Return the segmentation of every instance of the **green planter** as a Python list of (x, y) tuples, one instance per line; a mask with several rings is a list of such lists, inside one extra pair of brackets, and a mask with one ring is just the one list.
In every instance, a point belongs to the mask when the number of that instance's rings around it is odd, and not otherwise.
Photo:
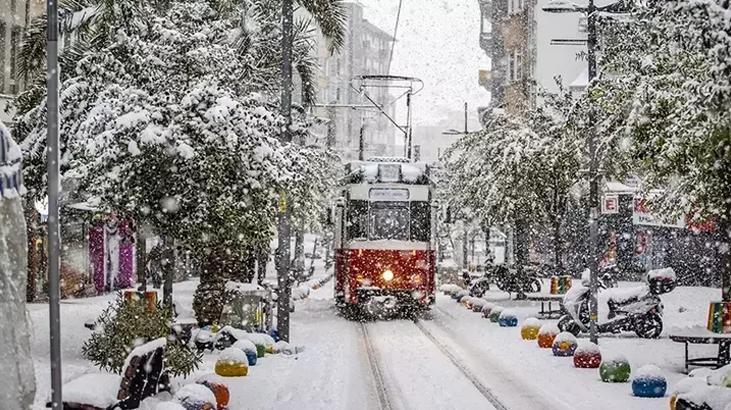
[(630, 376), (631, 370), (630, 364), (624, 359), (614, 359), (614, 360), (602, 362), (600, 366), (600, 376), (602, 381), (612, 383), (623, 383), (628, 381)]

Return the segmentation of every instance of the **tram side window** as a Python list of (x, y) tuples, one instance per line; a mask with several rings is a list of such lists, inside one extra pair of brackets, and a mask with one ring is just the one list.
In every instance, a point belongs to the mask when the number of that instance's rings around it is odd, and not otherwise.
[(369, 210), (368, 201), (361, 201), (355, 200), (350, 202), (347, 214), (347, 234), (348, 240), (356, 239), (367, 240), (368, 238), (368, 214)]
[(411, 241), (426, 242), (430, 241), (430, 230), (431, 208), (429, 202), (423, 201), (416, 201), (411, 203)]

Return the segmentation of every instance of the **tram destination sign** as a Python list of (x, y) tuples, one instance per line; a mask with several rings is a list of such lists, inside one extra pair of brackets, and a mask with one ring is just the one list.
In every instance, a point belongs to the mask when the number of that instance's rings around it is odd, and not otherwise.
[(369, 198), (374, 201), (408, 201), (410, 198), (410, 194), (408, 189), (393, 189), (375, 188), (369, 190)]

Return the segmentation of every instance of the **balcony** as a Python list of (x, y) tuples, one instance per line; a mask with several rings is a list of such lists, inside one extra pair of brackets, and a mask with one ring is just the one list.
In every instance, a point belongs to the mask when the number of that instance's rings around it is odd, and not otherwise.
[(493, 33), (491, 32), (482, 32), (480, 35), (480, 46), (489, 56), (492, 52), (493, 44)]
[(479, 85), (486, 89), (486, 90), (491, 91), (492, 85), (492, 71), (487, 69), (481, 69), (480, 71), (479, 69), (479, 74), (478, 81)]

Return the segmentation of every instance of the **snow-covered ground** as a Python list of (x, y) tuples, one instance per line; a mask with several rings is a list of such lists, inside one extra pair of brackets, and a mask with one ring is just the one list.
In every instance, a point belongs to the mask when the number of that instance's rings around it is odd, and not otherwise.
[[(669, 399), (640, 399), (632, 396), (629, 384), (605, 384), (600, 381), (596, 370), (575, 369), (570, 358), (554, 358), (549, 349), (539, 349), (535, 342), (521, 341), (518, 328), (502, 328), (440, 294), (431, 314), (417, 321), (397, 320), (362, 324), (348, 321), (338, 315), (332, 304), (332, 282), (311, 292), (309, 298), (299, 301), (292, 319), (292, 342), (305, 347), (305, 351), (294, 356), (272, 355), (260, 360), (244, 379), (226, 379), (232, 393), (231, 409), (372, 409), (386, 406), (407, 409), (481, 408), (602, 409), (667, 409)], [(114, 296), (64, 301), (61, 305), (63, 378), (69, 380), (83, 373), (98, 371), (81, 356), (81, 347), (90, 331), (83, 326), (84, 322), (95, 318)], [(646, 364), (658, 365), (668, 378), (671, 388), (683, 375), (683, 346), (672, 342), (664, 335), (660, 340), (643, 340), (628, 334), (601, 338), (600, 345), (604, 353), (623, 353), (635, 369)], [(705, 324), (708, 302), (719, 297), (718, 289), (682, 287), (663, 297), (666, 327)], [(38, 382), (36, 408), (43, 408), (50, 386), (48, 350), (48, 314), (46, 305), (33, 304), (29, 307), (34, 329), (33, 352)], [(488, 296), (515, 310), (521, 320), (535, 315), (540, 307), (534, 303), (509, 301), (502, 293), (492, 292)], [(181, 316), (187, 316), (196, 281), (174, 285), (175, 300)], [(201, 367), (191, 378), (213, 373), (215, 355), (208, 354)]]

